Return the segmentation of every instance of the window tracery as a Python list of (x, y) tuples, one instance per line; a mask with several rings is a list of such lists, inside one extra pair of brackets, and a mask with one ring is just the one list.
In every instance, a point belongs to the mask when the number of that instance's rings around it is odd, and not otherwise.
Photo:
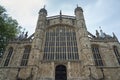
[(22, 58), (21, 64), (19, 65), (24, 66), (26, 66), (28, 62), (29, 56), (29, 54), (31, 50), (31, 46), (25, 46), (24, 52)]
[(117, 46), (113, 46), (113, 49), (117, 59), (120, 66), (120, 56)]
[(8, 51), (8, 54), (5, 61), (4, 66), (8, 66), (12, 55), (13, 53), (13, 47), (10, 47)]
[(103, 61), (101, 56), (100, 53), (98, 45), (92, 45), (92, 50), (95, 63), (96, 66), (103, 66)]
[(43, 59), (46, 60), (77, 60), (79, 59), (78, 52), (76, 37), (76, 34), (74, 28), (67, 26), (55, 26), (57, 27), (53, 27), (47, 30), (46, 33), (45, 45), (44, 50), (44, 54)]

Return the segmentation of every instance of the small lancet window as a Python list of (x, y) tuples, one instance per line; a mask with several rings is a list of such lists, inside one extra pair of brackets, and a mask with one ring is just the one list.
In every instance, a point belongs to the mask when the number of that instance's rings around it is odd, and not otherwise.
[(31, 50), (31, 46), (25, 46), (24, 52), (23, 55), (22, 60), (20, 65), (22, 66), (26, 66), (28, 62), (29, 56), (29, 54)]
[(103, 62), (102, 58), (100, 54), (99, 47), (98, 45), (92, 45), (92, 50), (95, 63), (96, 66), (103, 66)]
[(5, 61), (4, 66), (8, 66), (12, 55), (13, 53), (13, 48), (11, 46), (8, 51), (8, 54)]
[(113, 49), (117, 59), (120, 66), (120, 56), (117, 46), (113, 46)]

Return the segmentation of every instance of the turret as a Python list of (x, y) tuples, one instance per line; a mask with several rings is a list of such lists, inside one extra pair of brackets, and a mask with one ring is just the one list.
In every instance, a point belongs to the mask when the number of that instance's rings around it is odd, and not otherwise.
[(75, 10), (76, 19), (84, 19), (83, 13), (83, 9), (82, 8), (77, 6), (77, 8)]
[(41, 9), (40, 8), (39, 15), (37, 25), (36, 29), (37, 28), (43, 28), (44, 30), (45, 27), (46, 19), (47, 13), (47, 9), (46, 11), (45, 7)]
[(37, 25), (34, 37), (36, 39), (34, 44), (38, 46), (35, 46), (41, 50), (42, 48), (37, 44), (42, 44), (43, 40), (44, 31), (46, 26), (46, 22), (47, 10), (46, 11), (45, 7), (41, 9), (40, 8), (39, 15)]
[[(76, 7), (75, 12), (76, 23), (77, 37), (80, 44), (79, 49), (81, 51), (80, 56), (81, 61), (82, 65), (86, 66), (91, 65), (93, 65), (94, 64), (92, 60), (92, 56), (91, 45), (88, 37), (88, 33), (85, 22), (83, 13), (83, 9), (82, 8), (77, 6), (77, 9)], [(88, 71), (86, 68), (83, 73)], [(86, 74), (87, 77), (89, 74)]]
[(86, 36), (87, 38), (88, 34), (85, 22), (83, 13), (83, 9), (82, 8), (77, 6), (77, 9), (76, 7), (74, 13), (75, 11), (76, 24), (77, 30), (79, 30), (80, 34), (79, 32), (80, 36), (81, 37)]
[(39, 13), (40, 15), (44, 15), (47, 16), (47, 9), (46, 11), (45, 7), (41, 9), (40, 9)]
[(47, 9), (46, 11), (45, 7), (41, 9), (40, 8), (39, 15), (36, 28), (34, 35), (34, 40), (33, 38), (32, 46), (33, 50), (31, 52), (31, 58), (29, 66), (30, 65), (37, 65), (38, 61), (42, 59), (41, 54), (42, 56), (42, 49), (45, 32), (46, 22), (47, 18), (46, 20), (47, 13)]

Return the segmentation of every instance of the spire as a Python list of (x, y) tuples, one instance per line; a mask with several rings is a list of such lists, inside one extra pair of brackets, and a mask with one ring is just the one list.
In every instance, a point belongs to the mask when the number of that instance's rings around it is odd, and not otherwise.
[(97, 29), (96, 32), (96, 36), (99, 37), (99, 33)]
[(29, 37), (28, 36), (28, 30), (25, 34), (25, 38)]
[(101, 28), (101, 26), (99, 27), (100, 29), (101, 36), (100, 37), (104, 38), (105, 36), (105, 32), (104, 34)]
[(78, 3), (77, 6), (78, 8)]
[(114, 33), (113, 31), (113, 38), (115, 38), (118, 42), (118, 40), (115, 34)]
[(99, 28), (101, 30), (102, 30), (100, 25)]
[(60, 9), (60, 15), (62, 15), (62, 11)]
[(43, 8), (45, 9), (46, 5), (45, 4)]
[(60, 9), (60, 20), (62, 20), (62, 11)]

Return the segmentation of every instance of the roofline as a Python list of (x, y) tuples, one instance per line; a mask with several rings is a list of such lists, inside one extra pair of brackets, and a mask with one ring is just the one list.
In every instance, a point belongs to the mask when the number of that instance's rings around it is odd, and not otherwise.
[[(75, 16), (62, 15), (61, 16), (62, 18), (71, 19), (75, 19)], [(60, 16), (61, 15), (57, 15), (53, 16), (47, 17), (47, 20), (59, 18)]]

